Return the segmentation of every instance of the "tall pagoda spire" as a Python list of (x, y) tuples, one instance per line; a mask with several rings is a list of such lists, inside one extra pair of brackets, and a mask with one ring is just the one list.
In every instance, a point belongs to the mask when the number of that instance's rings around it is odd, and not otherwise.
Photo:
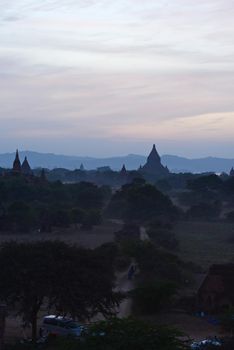
[(124, 163), (120, 172), (122, 175), (126, 175), (127, 173), (127, 172), (125, 164)]
[(155, 143), (147, 159), (147, 162), (151, 162), (149, 163), (156, 162), (161, 162), (161, 159), (156, 149)]
[(15, 161), (14, 159), (13, 166), (13, 172), (16, 173), (21, 173), (22, 168), (21, 167), (21, 161), (20, 163), (18, 148), (16, 151)]
[(27, 159), (27, 157), (25, 157), (24, 162), (22, 164), (22, 173), (25, 175), (31, 175), (32, 173), (32, 171)]
[(169, 174), (169, 170), (161, 164), (161, 159), (156, 149), (155, 143), (147, 159), (147, 161), (146, 163), (141, 169), (142, 172), (147, 174), (155, 176), (158, 178), (160, 178), (168, 175)]
[(85, 169), (83, 163), (81, 163), (79, 170), (84, 171)]
[(234, 169), (233, 166), (230, 172), (230, 176), (234, 176)]

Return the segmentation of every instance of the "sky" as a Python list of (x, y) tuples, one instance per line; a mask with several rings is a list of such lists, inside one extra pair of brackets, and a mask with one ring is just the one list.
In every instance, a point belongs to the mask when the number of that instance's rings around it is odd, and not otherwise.
[(0, 153), (11, 151), (16, 149), (100, 157), (133, 153), (147, 154), (155, 142), (160, 154), (173, 154), (194, 158), (208, 155), (234, 158), (234, 20), (234, 4), (233, 0), (62, 0), (0, 0)]

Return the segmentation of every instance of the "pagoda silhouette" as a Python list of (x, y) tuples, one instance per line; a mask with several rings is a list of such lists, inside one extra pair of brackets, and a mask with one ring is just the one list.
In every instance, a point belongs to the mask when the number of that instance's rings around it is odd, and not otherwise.
[(234, 176), (234, 168), (232, 166), (232, 169), (231, 169), (229, 174), (230, 176)]
[(156, 147), (154, 143), (152, 150), (149, 155), (147, 159), (147, 161), (145, 165), (139, 169), (139, 171), (146, 175), (150, 175), (155, 177), (160, 178), (168, 176), (170, 173), (167, 167), (164, 167), (161, 162), (161, 159), (156, 149)]
[(22, 170), (21, 163), (19, 157), (19, 153), (17, 148), (16, 152), (15, 161), (14, 159), (12, 171), (14, 174), (21, 174)]
[(13, 162), (13, 166), (11, 170), (10, 171), (3, 174), (3, 176), (15, 176), (24, 177), (28, 181), (38, 183), (38, 182), (42, 183), (47, 182), (47, 179), (45, 169), (41, 168), (41, 174), (38, 176), (34, 176), (33, 170), (31, 168), (26, 155), (21, 165), (21, 163), (18, 149), (17, 148), (15, 158)]
[(20, 175), (31, 176), (33, 174), (31, 168), (27, 159), (27, 157), (25, 157), (25, 158), (22, 164), (21, 164), (18, 150), (17, 148), (15, 158), (13, 163), (12, 172), (15, 175)]

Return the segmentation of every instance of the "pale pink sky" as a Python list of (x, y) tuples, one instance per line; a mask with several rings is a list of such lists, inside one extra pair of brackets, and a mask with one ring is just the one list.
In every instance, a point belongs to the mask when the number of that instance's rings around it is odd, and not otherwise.
[(156, 143), (160, 152), (194, 157), (210, 155), (234, 157), (234, 139), (232, 133), (234, 126), (234, 5), (232, 0), (144, 0), (42, 0), (38, 2), (31, 0), (0, 0), (0, 153), (18, 148), (78, 155), (106, 156), (130, 153), (147, 153), (152, 143)]

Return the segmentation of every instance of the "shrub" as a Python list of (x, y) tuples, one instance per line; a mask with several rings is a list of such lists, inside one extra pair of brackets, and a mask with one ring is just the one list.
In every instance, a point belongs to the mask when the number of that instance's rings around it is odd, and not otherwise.
[(175, 283), (169, 282), (162, 283), (154, 283), (142, 286), (129, 293), (133, 299), (135, 311), (144, 314), (154, 314), (158, 312), (165, 307), (169, 306), (172, 300), (172, 297), (177, 293), (177, 287)]

